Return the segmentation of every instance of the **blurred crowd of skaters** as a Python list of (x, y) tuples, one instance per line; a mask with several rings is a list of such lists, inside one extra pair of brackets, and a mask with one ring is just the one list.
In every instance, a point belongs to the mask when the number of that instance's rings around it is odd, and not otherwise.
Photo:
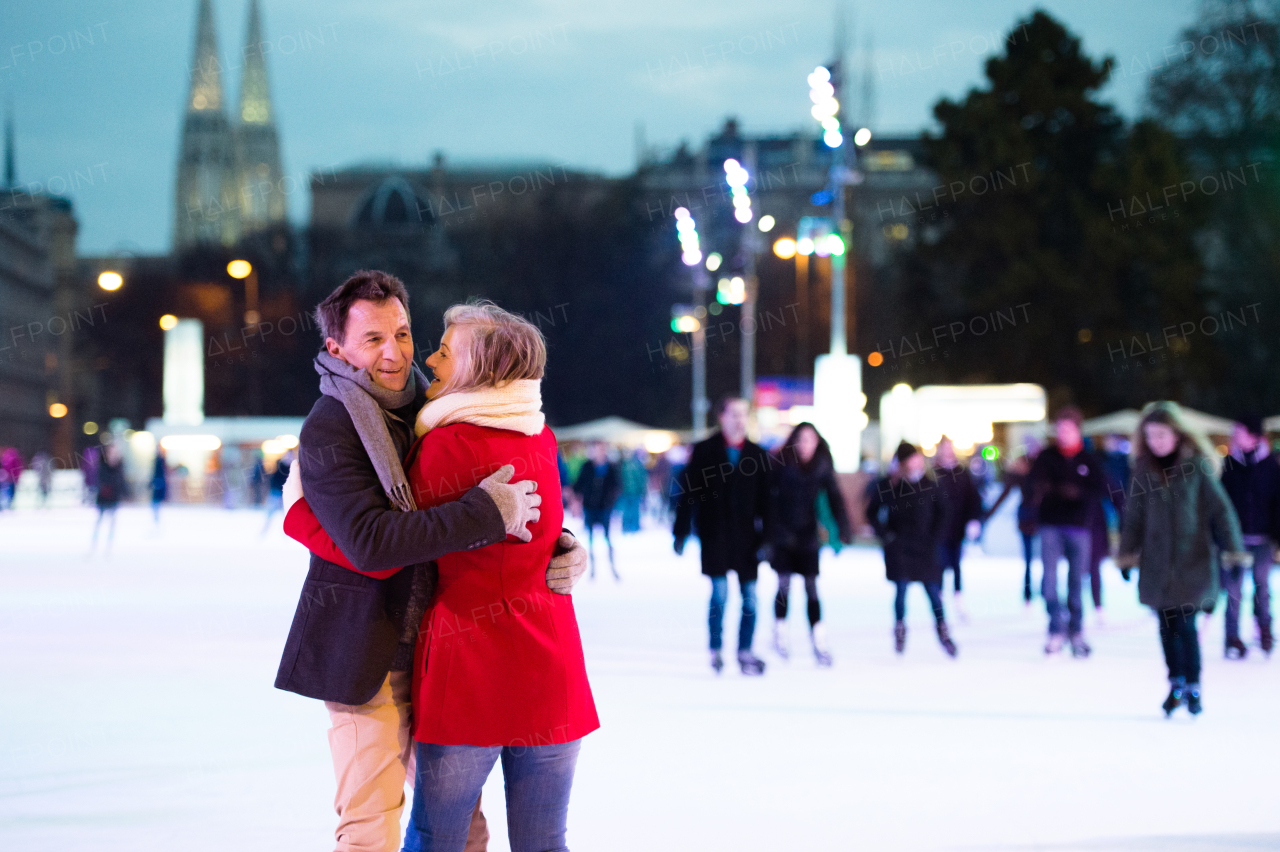
[[(708, 627), (711, 666), (719, 673), (725, 665), (723, 632), (730, 572), (736, 575), (742, 602), (735, 661), (745, 675), (763, 675), (766, 662), (754, 653), (759, 566), (767, 561), (778, 576), (771, 649), (785, 659), (793, 653), (787, 623), (792, 579), (803, 578), (810, 647), (819, 666), (832, 665), (817, 584), (820, 548), (853, 543), (856, 528), (870, 528), (883, 550), (886, 578), (895, 585), (893, 644), (899, 654), (907, 648), (906, 601), (909, 584), (921, 583), (932, 607), (938, 641), (949, 656), (959, 655), (945, 616), (944, 578), (951, 573), (950, 607), (965, 619), (961, 565), (965, 542), (980, 539), (985, 525), (1011, 497), (1018, 500), (1016, 515), (1025, 567), (1020, 596), (1029, 607), (1038, 590), (1048, 618), (1044, 652), (1086, 658), (1093, 652), (1085, 633), (1086, 577), (1096, 625), (1103, 619), (1102, 563), (1110, 557), (1127, 583), (1137, 574), (1139, 600), (1155, 614), (1171, 688), (1162, 709), (1201, 712), (1201, 655), (1196, 616), (1213, 612), (1225, 592), (1224, 654), (1241, 661), (1251, 652), (1240, 626), (1246, 580), (1251, 579), (1255, 648), (1268, 656), (1273, 648), (1268, 579), (1280, 536), (1280, 470), (1260, 416), (1245, 414), (1236, 421), (1225, 454), (1192, 428), (1175, 402), (1155, 402), (1145, 407), (1133, 435), (1085, 439), (1080, 410), (1069, 406), (1054, 412), (1047, 441), (1028, 440), (1002, 467), (1000, 488), (988, 487), (996, 468), (977, 455), (964, 462), (945, 436), (927, 457), (923, 447), (899, 444), (883, 474), (870, 480), (858, 506), (842, 492), (827, 443), (811, 423), (798, 424), (782, 444), (770, 452), (747, 438), (749, 403), (729, 396), (715, 405), (718, 429), (672, 464), (669, 454), (642, 464), (642, 453), (611, 462), (606, 445), (593, 442), (566, 478), (590, 536), (603, 529), (613, 577), (618, 577), (608, 533), (613, 506), (627, 493), (623, 530), (637, 531), (645, 493), (665, 493), (678, 555), (691, 535), (699, 537), (702, 572), (711, 580)], [(1037, 540), (1042, 568), (1038, 585), (1033, 576)]]

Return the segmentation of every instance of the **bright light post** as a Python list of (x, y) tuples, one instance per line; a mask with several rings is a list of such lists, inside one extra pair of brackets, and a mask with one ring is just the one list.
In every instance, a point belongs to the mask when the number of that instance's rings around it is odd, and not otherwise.
[(677, 332), (691, 334), (692, 364), (692, 426), (695, 440), (700, 440), (707, 430), (707, 417), (709, 409), (706, 387), (706, 361), (705, 328), (702, 318), (705, 314), (705, 300), (709, 282), (706, 267), (719, 268), (721, 257), (714, 253), (708, 257), (705, 267), (695, 220), (686, 208), (680, 207), (674, 211), (677, 233), (682, 249), (682, 262), (691, 269), (693, 280), (693, 305), (677, 305), (673, 307), (672, 329)]
[[(854, 173), (846, 165), (846, 148), (840, 120), (840, 72), (842, 58), (829, 67), (818, 67), (808, 76), (812, 116), (822, 124), (824, 143), (833, 150), (828, 191), (832, 199), (831, 226), (827, 233), (809, 238), (807, 246), (820, 256), (829, 256), (831, 264), (831, 315), (830, 352), (816, 358), (814, 380), (815, 417), (819, 428), (830, 443), (837, 472), (855, 472), (860, 464), (862, 427), (864, 419), (860, 358), (850, 354), (846, 328), (846, 253), (850, 244), (850, 226), (846, 220), (845, 189), (854, 183)], [(864, 128), (855, 133), (855, 145), (866, 145), (871, 133)]]
[[(740, 395), (748, 401), (753, 401), (755, 388), (756, 308), (758, 281), (756, 267), (756, 254), (764, 248), (760, 234), (773, 227), (773, 216), (762, 217), (756, 228), (745, 228), (742, 240), (746, 263), (745, 274), (742, 278), (729, 279), (731, 300), (720, 299), (724, 303), (742, 305), (739, 326), (741, 334)], [(743, 166), (736, 158), (724, 161), (725, 180), (730, 187), (736, 221), (745, 226), (753, 220), (754, 214), (747, 185), (754, 167), (754, 148), (748, 147), (743, 156), (749, 166)]]

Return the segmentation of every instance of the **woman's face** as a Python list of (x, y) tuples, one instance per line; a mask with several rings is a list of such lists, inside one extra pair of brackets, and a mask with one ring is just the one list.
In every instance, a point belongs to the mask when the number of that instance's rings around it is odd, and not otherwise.
[(1154, 456), (1161, 457), (1170, 455), (1176, 450), (1178, 443), (1178, 436), (1172, 427), (1162, 423), (1150, 422), (1143, 426), (1144, 435), (1147, 445)]
[(815, 430), (807, 427), (800, 429), (794, 446), (799, 460), (802, 464), (807, 464), (813, 459), (819, 444)]
[(455, 355), (465, 344), (465, 331), (456, 326), (449, 326), (444, 333), (439, 348), (427, 358), (426, 363), (433, 373), (433, 378), (426, 391), (427, 399), (434, 399), (441, 393), (446, 383), (454, 374), (457, 364)]

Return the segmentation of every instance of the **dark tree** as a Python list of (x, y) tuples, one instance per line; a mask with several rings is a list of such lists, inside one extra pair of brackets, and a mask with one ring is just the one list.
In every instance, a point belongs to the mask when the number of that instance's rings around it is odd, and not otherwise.
[[(1227, 414), (1247, 409), (1274, 410), (1280, 405), (1280, 389), (1270, 376), (1280, 352), (1280, 314), (1274, 297), (1280, 272), (1280, 178), (1275, 168), (1280, 126), (1280, 11), (1275, 4), (1244, 0), (1205, 0), (1197, 21), (1183, 32), (1175, 58), (1151, 80), (1147, 94), (1153, 113), (1177, 134), (1193, 170), (1194, 190), (1210, 208), (1207, 222), (1199, 236), (1205, 263), (1209, 313), (1236, 327), (1214, 333), (1212, 343), (1223, 352), (1226, 369), (1209, 402)], [(1190, 349), (1197, 356), (1210, 341), (1203, 338)], [(1230, 319), (1237, 315), (1247, 320), (1243, 327)], [(1206, 330), (1213, 331), (1215, 323), (1205, 320)]]
[[(1199, 211), (1195, 199), (1169, 201), (1161, 196), (1165, 186), (1177, 186), (1186, 172), (1171, 135), (1152, 122), (1143, 122), (1127, 131), (1120, 116), (1096, 95), (1111, 74), (1113, 59), (1091, 60), (1079, 40), (1047, 14), (1038, 11), (1012, 29), (1004, 53), (986, 61), (987, 85), (958, 102), (943, 99), (933, 110), (942, 132), (925, 135), (925, 147), (942, 184), (964, 186), (937, 226), (926, 228), (907, 268), (900, 312), (906, 329), (927, 329), (984, 315), (997, 329), (956, 340), (951, 358), (924, 365), (906, 381), (1008, 382), (1031, 381), (1045, 385), (1053, 403), (1071, 399), (1095, 411), (1137, 403), (1153, 396), (1183, 396), (1207, 378), (1189, 369), (1189, 360), (1153, 359), (1131, 339), (1200, 315), (1199, 267), (1191, 236)], [(1015, 314), (1017, 324), (1000, 321)]]

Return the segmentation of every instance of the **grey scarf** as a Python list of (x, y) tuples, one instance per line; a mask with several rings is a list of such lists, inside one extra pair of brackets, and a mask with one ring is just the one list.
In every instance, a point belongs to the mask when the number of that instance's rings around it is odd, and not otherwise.
[(320, 377), (321, 393), (343, 403), (350, 415), (364, 447), (393, 506), (402, 511), (412, 511), (417, 508), (398, 452), (388, 427), (388, 418), (393, 417), (391, 410), (403, 407), (413, 401), (419, 386), (426, 388), (428, 381), (416, 363), (411, 362), (411, 373), (404, 389), (397, 392), (376, 385), (367, 372), (323, 351), (315, 357), (315, 368)]

